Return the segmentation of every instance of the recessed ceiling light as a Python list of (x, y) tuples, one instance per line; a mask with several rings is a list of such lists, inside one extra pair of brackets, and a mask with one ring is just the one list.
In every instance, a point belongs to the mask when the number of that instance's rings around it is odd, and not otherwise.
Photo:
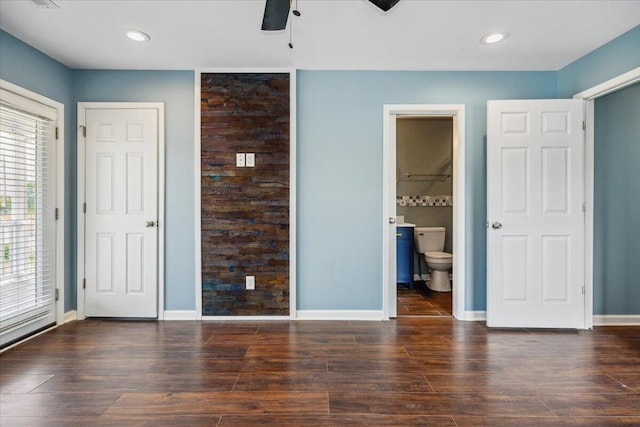
[(493, 32), (485, 35), (480, 39), (480, 43), (483, 44), (487, 45), (491, 44), (495, 44), (505, 40), (509, 35), (509, 33), (505, 32)]
[(147, 34), (143, 32), (138, 30), (130, 29), (131, 30), (127, 30), (126, 34), (129, 39), (139, 42), (148, 41), (150, 40), (150, 36)]

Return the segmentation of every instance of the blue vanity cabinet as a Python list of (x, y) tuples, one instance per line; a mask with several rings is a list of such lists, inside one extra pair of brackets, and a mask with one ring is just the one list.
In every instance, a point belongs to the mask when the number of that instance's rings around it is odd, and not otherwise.
[(413, 227), (408, 227), (398, 226), (396, 235), (397, 237), (397, 283), (409, 284), (411, 289), (413, 289), (414, 250), (414, 246)]

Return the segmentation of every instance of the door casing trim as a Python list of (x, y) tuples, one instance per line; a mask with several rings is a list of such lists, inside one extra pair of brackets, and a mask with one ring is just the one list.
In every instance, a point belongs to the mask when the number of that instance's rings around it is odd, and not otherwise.
[(63, 104), (48, 97), (2, 79), (0, 79), (0, 87), (5, 90), (12, 92), (23, 97), (50, 107), (56, 109), (56, 126), (58, 130), (58, 137), (56, 143), (56, 207), (58, 210), (58, 218), (55, 225), (56, 232), (55, 277), (55, 288), (59, 293), (55, 306), (56, 317), (56, 325), (64, 325), (65, 285), (65, 246), (67, 234), (65, 232), (65, 197), (66, 193), (65, 178), (65, 109)]
[(595, 99), (617, 91), (640, 81), (640, 67), (631, 70), (583, 91), (573, 96), (574, 99), (585, 99), (585, 122), (586, 126), (585, 143), (584, 191), (585, 211), (584, 245), (585, 255), (585, 269), (584, 273), (585, 285), (585, 310), (584, 329), (592, 329), (594, 325), (593, 293), (594, 235), (594, 194), (595, 174), (594, 170), (595, 160), (594, 156), (595, 142), (594, 128), (595, 124)]
[(158, 113), (158, 213), (157, 283), (158, 289), (157, 314), (157, 320), (163, 320), (164, 312), (165, 274), (164, 270), (165, 238), (165, 108), (163, 102), (77, 102), (77, 120), (78, 126), (76, 130), (77, 138), (77, 268), (77, 319), (81, 320), (85, 318), (85, 293), (83, 287), (83, 280), (85, 276), (85, 214), (82, 207), (86, 201), (85, 193), (86, 189), (86, 167), (85, 163), (86, 149), (86, 139), (78, 129), (86, 125), (86, 110), (93, 109), (156, 109)]
[(454, 286), (452, 292), (452, 313), (455, 318), (465, 319), (466, 272), (465, 261), (466, 244), (465, 221), (465, 104), (384, 104), (383, 109), (383, 213), (382, 220), (383, 246), (382, 269), (382, 297), (383, 321), (397, 315), (396, 311), (395, 258), (391, 256), (391, 252), (396, 250), (389, 237), (389, 217), (395, 217), (396, 191), (395, 187), (396, 147), (395, 123), (398, 115), (421, 117), (453, 117), (453, 251), (455, 258), (453, 269)]

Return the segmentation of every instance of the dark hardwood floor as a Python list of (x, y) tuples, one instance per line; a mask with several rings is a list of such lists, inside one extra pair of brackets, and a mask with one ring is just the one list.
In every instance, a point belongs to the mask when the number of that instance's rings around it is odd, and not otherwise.
[(407, 285), (398, 285), (397, 292), (397, 315), (401, 317), (408, 316), (452, 316), (452, 292), (441, 292), (433, 291), (426, 286), (423, 282), (416, 282), (412, 291)]
[(488, 330), (481, 322), (462, 322), (446, 317), (402, 318), (386, 322), (150, 322), (91, 320), (71, 322), (0, 355), (0, 425), (5, 426), (290, 426), (378, 425), (383, 426), (604, 426), (613, 425), (640, 426), (640, 327), (603, 327), (588, 331), (531, 330)]

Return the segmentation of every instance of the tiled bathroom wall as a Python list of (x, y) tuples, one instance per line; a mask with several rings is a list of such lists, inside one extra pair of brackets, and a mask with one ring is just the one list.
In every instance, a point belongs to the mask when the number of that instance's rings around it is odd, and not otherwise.
[[(452, 216), (453, 132), (453, 123), (451, 118), (441, 118), (407, 117), (397, 121), (397, 145), (396, 149), (397, 167), (396, 175), (397, 179), (396, 194), (397, 215), (405, 217), (405, 221), (420, 226), (437, 226), (446, 228), (445, 251), (452, 252), (453, 220)], [(426, 271), (426, 266), (422, 265), (422, 271)]]
[(397, 201), (397, 206), (426, 207), (449, 207), (453, 206), (452, 201), (452, 196), (448, 195), (429, 195), (417, 196), (399, 195), (396, 197)]

